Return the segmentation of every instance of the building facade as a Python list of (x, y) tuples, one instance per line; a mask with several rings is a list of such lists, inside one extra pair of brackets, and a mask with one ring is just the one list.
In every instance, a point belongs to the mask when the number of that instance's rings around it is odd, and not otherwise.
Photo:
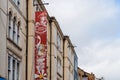
[[(47, 56), (46, 63), (46, 69), (47, 73), (46, 78), (49, 80), (63, 80), (63, 34), (58, 23), (55, 18), (56, 17), (50, 17), (48, 13), (47, 14), (46, 18), (47, 22), (46, 28), (47, 32), (46, 36), (47, 40), (46, 38), (47, 46), (47, 53), (46, 58)], [(34, 63), (35, 57), (32, 56), (35, 56), (35, 51), (34, 53), (35, 47), (34, 48), (35, 44), (35, 17), (36, 19), (35, 14), (37, 12), (42, 12), (46, 11), (47, 12), (44, 6), (45, 5), (40, 5), (43, 4), (41, 1), (37, 1), (33, 3), (33, 0), (30, 0), (28, 6), (28, 64), (29, 66), (27, 68), (28, 74), (28, 78), (27, 80), (33, 79), (32, 80), (35, 78), (35, 72), (34, 74), (35, 68), (35, 61)], [(41, 76), (42, 76), (44, 75), (38, 74)], [(41, 77), (42, 80), (43, 77)]]
[(27, 21), (26, 14), (26, 0), (1, 0), (0, 3), (0, 77), (1, 77), (7, 80), (26, 80), (26, 19)]
[(84, 76), (84, 71), (78, 67), (78, 80), (83, 80), (82, 77), (83, 74)]
[(51, 60), (50, 64), (51, 68), (50, 66), (51, 71), (50, 72), (51, 76), (51, 80), (63, 80), (63, 39), (64, 37), (62, 32), (58, 23), (54, 17), (51, 17), (51, 19), (50, 26), (51, 24), (50, 29), (51, 38), (50, 41), (50, 48), (51, 46), (50, 56)]
[[(47, 80), (74, 80), (77, 76), (74, 76), (76, 70), (77, 64), (77, 60), (74, 59), (75, 51), (71, 42), (68, 36), (64, 36), (64, 35), (55, 17), (50, 17), (43, 4), (40, 0), (1, 0), (0, 3), (0, 79), (13, 80), (34, 80), (38, 78), (43, 79), (47, 78)], [(45, 11), (46, 13), (46, 19), (47, 25), (45, 22), (46, 28), (46, 38), (46, 45), (44, 46), (40, 45), (38, 49), (35, 43), (36, 43), (36, 26), (36, 12), (43, 12)], [(44, 49), (39, 49), (39, 48), (43, 48), (44, 47), (47, 49), (43, 52), (46, 52), (45, 59), (40, 58), (39, 60), (34, 60), (38, 58), (38, 55), (36, 58), (36, 50), (40, 51)], [(36, 68), (39, 70), (43, 67), (42, 64), (39, 64), (41, 66), (35, 66), (38, 65), (37, 61), (41, 63), (41, 59), (42, 60), (45, 61), (45, 67), (46, 71), (43, 72), (43, 70), (38, 72), (39, 71), (36, 72)], [(39, 73), (39, 75), (36, 75), (36, 73)], [(43, 26), (41, 30), (43, 30)], [(38, 36), (37, 38), (40, 40)]]
[(64, 59), (63, 57), (64, 61), (63, 67), (64, 69), (64, 74), (63, 72), (64, 76), (64, 80), (74, 80), (74, 48), (69, 38), (69, 36), (64, 36)]
[(74, 53), (74, 80), (78, 80), (78, 58), (76, 53)]
[(90, 73), (86, 72), (78, 67), (78, 80), (95, 80), (95, 75), (92, 73)]

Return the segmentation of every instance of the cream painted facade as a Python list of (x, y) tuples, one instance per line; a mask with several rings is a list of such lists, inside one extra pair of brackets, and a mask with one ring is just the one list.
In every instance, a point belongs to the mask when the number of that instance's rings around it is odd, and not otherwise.
[(64, 69), (64, 80), (74, 80), (74, 56), (75, 50), (74, 52), (74, 47), (71, 42), (68, 36), (64, 36), (64, 67), (63, 65)]
[[(40, 5), (34, 6), (33, 0), (1, 0), (0, 3), (0, 77), (4, 78), (8, 80), (34, 80), (34, 63), (35, 39), (34, 41), (35, 35), (35, 12), (38, 11), (46, 10), (44, 6), (45, 5)], [(72, 44), (69, 38), (64, 36), (57, 21), (54, 17), (50, 17), (48, 13), (47, 20), (48, 21), (47, 28), (47, 66), (48, 80), (74, 80), (74, 49), (69, 45), (73, 45)], [(40, 4), (42, 3), (41, 0), (39, 1), (41, 2), (36, 1), (35, 4)], [(28, 1), (28, 5), (27, 3)], [(27, 59), (27, 63), (26, 61)]]
[[(50, 17), (48, 14), (47, 20), (48, 24), (47, 22), (47, 66), (48, 80), (63, 80), (63, 34), (55, 18), (54, 17)], [(33, 0), (29, 0), (28, 7), (28, 69), (27, 67), (28, 71), (27, 69), (28, 73), (28, 79), (26, 80), (33, 80), (34, 78), (34, 55), (35, 57), (34, 52), (35, 54), (34, 50), (34, 46), (36, 45), (34, 43), (35, 39), (34, 41), (35, 31), (34, 33), (35, 29), (35, 24), (34, 26), (35, 18), (35, 12), (38, 11), (42, 11), (46, 10), (44, 6), (44, 5), (33, 6)], [(41, 1), (38, 3), (36, 0), (35, 4), (43, 4), (42, 3)]]
[(51, 65), (50, 63), (51, 67), (51, 80), (63, 80), (63, 39), (64, 37), (62, 32), (60, 28), (58, 23), (54, 17), (51, 17), (52, 22), (51, 23), (51, 27), (50, 25), (51, 29), (50, 27), (51, 31), (52, 35), (51, 33), (52, 36), (51, 37)]
[(4, 78), (8, 80), (18, 79), (21, 80), (26, 80), (26, 49), (26, 0), (0, 0), (0, 77)]

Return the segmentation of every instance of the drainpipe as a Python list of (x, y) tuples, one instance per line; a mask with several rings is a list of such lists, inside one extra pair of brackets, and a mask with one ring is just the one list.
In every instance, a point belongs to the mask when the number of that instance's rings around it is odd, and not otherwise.
[(65, 61), (64, 63), (65, 58), (64, 60), (65, 50), (64, 52), (65, 44), (65, 40), (66, 40), (64, 36), (63, 43), (63, 80), (64, 80), (64, 69), (65, 71), (64, 67)]
[(26, 0), (26, 80), (28, 79), (28, 0)]
[(50, 24), (50, 80), (52, 80), (52, 76), (51, 78), (52, 74), (52, 73), (51, 70), (52, 71), (51, 67), (52, 69), (52, 61), (51, 63), (52, 59), (51, 60), (52, 56), (52, 16), (49, 21)]

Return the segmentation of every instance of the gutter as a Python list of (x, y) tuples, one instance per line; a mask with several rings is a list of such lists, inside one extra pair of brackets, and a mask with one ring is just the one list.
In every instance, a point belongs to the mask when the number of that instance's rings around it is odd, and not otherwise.
[(64, 64), (65, 64), (64, 59), (65, 61), (64, 57), (65, 51), (64, 52), (65, 42), (65, 36), (63, 39), (63, 80), (64, 80), (64, 69), (65, 71)]
[(26, 80), (28, 79), (28, 0), (26, 0)]

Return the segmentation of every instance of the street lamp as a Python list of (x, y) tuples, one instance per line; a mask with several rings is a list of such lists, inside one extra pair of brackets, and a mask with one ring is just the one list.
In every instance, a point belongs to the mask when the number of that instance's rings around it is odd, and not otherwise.
[(82, 75), (82, 80), (88, 80), (88, 77), (84, 71), (84, 75)]

